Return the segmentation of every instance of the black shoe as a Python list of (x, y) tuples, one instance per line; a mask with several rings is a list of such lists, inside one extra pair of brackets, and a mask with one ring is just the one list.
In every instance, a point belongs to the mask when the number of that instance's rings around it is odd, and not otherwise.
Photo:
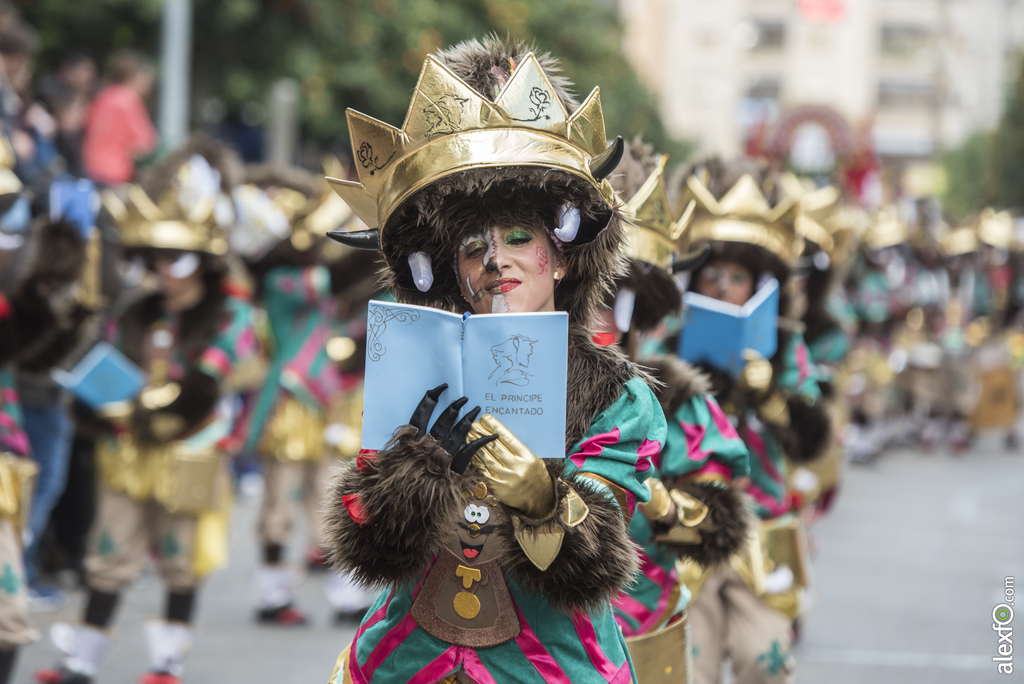
[(291, 603), (287, 605), (272, 609), (262, 609), (257, 612), (257, 621), (262, 624), (272, 624), (280, 626), (302, 626), (307, 625), (309, 621), (307, 615), (293, 606)]
[(367, 612), (366, 608), (355, 611), (345, 611), (339, 610), (334, 612), (334, 621), (336, 625), (341, 626), (349, 625), (353, 624), (357, 625), (361, 623)]

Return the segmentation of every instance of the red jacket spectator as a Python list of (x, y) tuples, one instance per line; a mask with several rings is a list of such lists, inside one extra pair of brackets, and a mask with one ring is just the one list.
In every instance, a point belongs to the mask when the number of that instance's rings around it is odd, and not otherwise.
[(110, 185), (128, 182), (134, 178), (135, 159), (152, 151), (157, 145), (158, 137), (142, 99), (152, 87), (153, 75), (148, 66), (133, 53), (127, 56), (116, 55), (112, 61), (110, 79), (112, 83), (101, 90), (93, 102), (86, 119), (82, 155), (86, 172), (93, 180)]

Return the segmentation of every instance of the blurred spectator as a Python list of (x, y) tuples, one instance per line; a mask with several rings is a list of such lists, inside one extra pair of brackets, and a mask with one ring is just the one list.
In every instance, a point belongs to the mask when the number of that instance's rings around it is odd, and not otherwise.
[(50, 108), (56, 123), (56, 151), (64, 159), (66, 172), (76, 177), (82, 178), (86, 176), (82, 158), (82, 149), (85, 122), (89, 107), (89, 99), (85, 94), (69, 88), (64, 88), (53, 95), (50, 100)]
[(97, 82), (97, 69), (95, 60), (85, 52), (75, 49), (63, 51), (57, 61), (55, 72), (43, 78), (38, 86), (37, 91), (39, 98), (53, 110), (54, 106), (54, 100), (65, 94), (69, 90), (90, 100), (95, 93)]
[(33, 60), (37, 42), (34, 31), (26, 25), (16, 24), (0, 32), (0, 104), (0, 118), (16, 155), (15, 173), (26, 186), (37, 186), (45, 180), (45, 174), (56, 158), (56, 123), (40, 103), (34, 102), (31, 87), (34, 65)]
[(154, 71), (144, 57), (136, 51), (123, 50), (114, 54), (108, 65), (107, 84), (97, 95), (87, 115), (82, 150), (82, 157), (87, 176), (98, 182), (109, 185), (116, 185), (128, 182), (135, 177), (135, 159), (154, 150), (158, 142), (157, 134), (145, 106), (144, 99), (151, 92), (154, 81)]

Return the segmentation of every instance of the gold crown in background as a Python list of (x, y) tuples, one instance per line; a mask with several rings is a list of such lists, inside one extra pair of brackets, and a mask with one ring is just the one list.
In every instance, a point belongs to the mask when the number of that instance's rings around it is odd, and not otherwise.
[(870, 226), (864, 235), (863, 242), (869, 249), (882, 249), (905, 243), (909, 239), (911, 231), (896, 205), (890, 204), (880, 208), (873, 218)]
[(839, 189), (831, 185), (817, 188), (812, 181), (800, 179), (792, 173), (786, 173), (781, 178), (780, 185), (785, 195), (797, 198), (801, 206), (801, 213), (797, 220), (797, 230), (803, 237), (816, 243), (834, 261), (845, 263), (858, 241), (870, 227), (871, 222), (866, 211), (860, 207), (842, 202)]
[(691, 200), (695, 202), (695, 207), (682, 235), (692, 243), (703, 241), (718, 241), (748, 243), (763, 247), (791, 266), (803, 251), (803, 239), (797, 231), (796, 221), (801, 207), (794, 197), (785, 197), (772, 208), (752, 175), (744, 174), (718, 201), (697, 176), (689, 176), (682, 198), (684, 206)]
[(1014, 220), (1010, 213), (1006, 211), (997, 212), (990, 207), (983, 210), (978, 217), (975, 225), (978, 239), (985, 244), (1003, 250), (1010, 250), (1013, 244), (1014, 230)]
[(800, 179), (792, 173), (785, 173), (779, 181), (784, 196), (793, 198), (800, 204), (801, 212), (796, 220), (798, 233), (807, 240), (814, 241), (831, 259), (834, 255), (835, 245), (832, 233), (827, 224), (832, 215), (840, 208), (840, 191), (833, 186), (816, 187), (812, 181)]
[(945, 257), (953, 257), (975, 252), (979, 246), (978, 234), (975, 225), (970, 224), (949, 229), (942, 234), (938, 244), (940, 253)]
[(657, 160), (655, 169), (634, 195), (625, 202), (623, 212), (628, 220), (624, 223), (625, 239), (624, 250), (627, 256), (641, 260), (666, 270), (671, 268), (676, 245), (693, 211), (694, 203), (691, 202), (678, 220), (673, 220), (673, 212), (667, 196), (664, 174), (667, 157), (662, 155)]
[(146, 247), (203, 252), (221, 256), (228, 252), (228, 244), (225, 231), (215, 219), (215, 200), (205, 201), (186, 210), (181, 204), (177, 190), (173, 187), (167, 189), (161, 196), (158, 203), (154, 203), (147, 193), (138, 185), (131, 185), (123, 202), (111, 191), (105, 191), (102, 196), (103, 203), (117, 224), (122, 245), (126, 247)]
[(561, 170), (588, 181), (611, 206), (615, 202), (611, 185), (593, 172), (613, 149), (607, 146), (599, 88), (595, 89), (570, 117), (532, 52), (519, 63), (493, 103), (487, 100), (432, 56), (428, 56), (421, 71), (403, 126), (400, 130), (349, 108), (347, 117), (359, 182), (327, 178), (338, 194), (370, 229), (383, 229), (394, 210), (412, 194), (437, 180), (469, 169), (508, 166), (531, 166)]

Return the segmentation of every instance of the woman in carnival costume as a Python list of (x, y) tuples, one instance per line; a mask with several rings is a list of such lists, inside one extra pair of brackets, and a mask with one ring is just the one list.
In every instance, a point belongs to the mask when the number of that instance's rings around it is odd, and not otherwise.
[[(238, 218), (230, 234), (233, 251), (243, 257), (255, 280), (255, 298), (267, 315), (268, 374), (261, 390), (255, 394), (245, 429), (248, 439), (245, 452), (259, 452), (264, 459), (264, 496), (259, 519), (259, 536), (264, 562), (256, 577), (258, 621), (283, 625), (306, 624), (307, 616), (292, 605), (293, 572), (284, 562), (285, 547), (292, 534), (295, 491), (301, 492), (311, 545), (309, 556), (315, 564), (324, 547), (320, 510), (335, 459), (328, 456), (334, 449), (324, 440), (331, 406), (358, 388), (359, 380), (343, 374), (328, 352), (338, 332), (335, 297), (343, 288), (373, 277), (374, 263), (371, 259), (336, 259), (330, 264), (324, 257), (324, 235), (349, 219), (353, 213), (324, 181), (299, 168), (260, 166), (248, 168), (246, 182), (233, 191)], [(353, 588), (356, 597), (338, 609), (354, 612), (368, 607), (368, 595)], [(355, 436), (345, 456), (354, 457), (358, 449), (359, 425), (343, 426)], [(349, 358), (357, 351), (352, 343)]]
[[(676, 357), (662, 355), (638, 360), (660, 382), (655, 392), (668, 421), (668, 436), (660, 453), (653, 458), (652, 477), (647, 481), (652, 497), (631, 520), (629, 531), (640, 550), (640, 575), (627, 591), (613, 599), (616, 617), (624, 633), (640, 683), (692, 681), (692, 664), (685, 608), (691, 597), (684, 581), (694, 569), (680, 564), (696, 565), (696, 570), (718, 566), (744, 546), (752, 520), (742, 496), (731, 488), (732, 481), (749, 475), (749, 451), (710, 393), (710, 384), (703, 374)], [(636, 361), (641, 336), (651, 333), (665, 317), (680, 314), (683, 298), (677, 280), (685, 282), (690, 272), (707, 258), (707, 249), (677, 256), (676, 245), (692, 213), (687, 211), (674, 222), (664, 180), (665, 157), (652, 155), (650, 148), (634, 140), (611, 179), (621, 196), (629, 198), (623, 210), (630, 217), (625, 227), (629, 272), (615, 281), (615, 292), (606, 299), (600, 334), (594, 339), (619, 346)]]
[[(787, 478), (787, 461), (800, 465), (820, 457), (830, 440), (829, 418), (820, 404), (816, 369), (801, 334), (785, 316), (788, 311), (788, 275), (803, 247), (795, 222), (800, 208), (792, 198), (771, 206), (754, 174), (761, 170), (741, 161), (726, 165), (713, 160), (705, 167), (711, 178), (706, 185), (695, 174), (687, 177), (683, 200), (697, 203), (687, 233), (693, 245), (710, 244), (710, 260), (694, 273), (689, 289), (741, 307), (770, 277), (778, 280), (781, 293), (777, 351), (770, 360), (750, 353), (737, 377), (709, 364), (697, 364), (711, 376), (714, 395), (749, 448), (751, 475), (742, 487), (752, 498), (762, 526), (743, 555), (701, 576), (693, 585), (696, 596), (689, 609), (695, 652), (695, 681), (699, 684), (718, 683), (724, 659), (731, 659), (737, 683), (792, 681), (792, 621), (800, 610), (807, 578), (806, 555), (799, 521), (793, 517)], [(780, 538), (789, 555), (777, 553)]]
[(626, 530), (635, 506), (650, 497), (645, 481), (665, 436), (665, 422), (647, 378), (620, 351), (593, 343), (591, 325), (612, 279), (623, 272), (622, 225), (608, 176), (621, 154), (621, 138), (608, 148), (597, 89), (579, 105), (550, 57), (531, 54), (523, 44), (492, 39), (467, 42), (427, 57), (402, 131), (350, 111), (349, 122), (361, 183), (334, 182), (340, 193), (373, 230), (336, 236), (346, 242), (383, 250), (389, 285), (399, 301), (466, 313), (567, 311), (569, 328), (565, 454), (533, 454), (500, 423), (474, 409), (456, 423), (463, 400), (444, 395), (451, 406), (432, 427), (426, 422), (446, 387), (429, 390), (413, 416), (395, 416), (396, 434), (385, 450), (364, 453), (341, 473), (331, 493), (329, 526), (335, 560), (366, 583), (385, 587), (349, 646), (340, 656), (331, 682), (601, 682), (635, 681), (624, 641), (608, 601), (626, 586), (636, 570), (636, 551)]
[(30, 618), (23, 559), (22, 536), (28, 517), (32, 483), (37, 468), (31, 461), (30, 445), (24, 426), (13, 370), (13, 362), (49, 330), (54, 328), (57, 317), (45, 298), (45, 293), (55, 281), (62, 284), (75, 278), (74, 259), (57, 259), (65, 268), (53, 269), (52, 250), (46, 249), (48, 259), (36, 259), (33, 268), (23, 270), (22, 264), (33, 262), (26, 258), (26, 237), (31, 229), (26, 200), (21, 197), (22, 184), (13, 171), (14, 155), (6, 139), (0, 136), (0, 684), (10, 682), (19, 648), (39, 638)]
[(145, 373), (146, 389), (128, 405), (104, 405), (92, 418), (105, 426), (106, 436), (97, 443), (98, 509), (91, 534), (86, 565), (89, 590), (81, 624), (55, 623), (50, 634), (65, 656), (59, 669), (37, 672), (39, 682), (88, 682), (93, 680), (110, 642), (109, 629), (122, 592), (144, 569), (150, 549), (156, 550), (156, 563), (167, 594), (163, 619), (147, 622), (145, 633), (152, 669), (140, 679), (145, 684), (172, 684), (179, 681), (190, 644), (197, 588), (205, 575), (223, 563), (230, 482), (227, 465), (230, 437), (237, 413), (237, 401), (224, 387), (234, 367), (257, 351), (248, 294), (229, 281), (225, 257), (229, 248), (223, 226), (230, 222), (229, 166), (219, 148), (187, 147), (151, 172), (149, 190), (131, 185), (123, 204), (110, 195), (104, 198), (117, 224), (124, 249), (139, 255), (156, 275), (157, 290), (130, 303), (109, 328), (106, 338)]

